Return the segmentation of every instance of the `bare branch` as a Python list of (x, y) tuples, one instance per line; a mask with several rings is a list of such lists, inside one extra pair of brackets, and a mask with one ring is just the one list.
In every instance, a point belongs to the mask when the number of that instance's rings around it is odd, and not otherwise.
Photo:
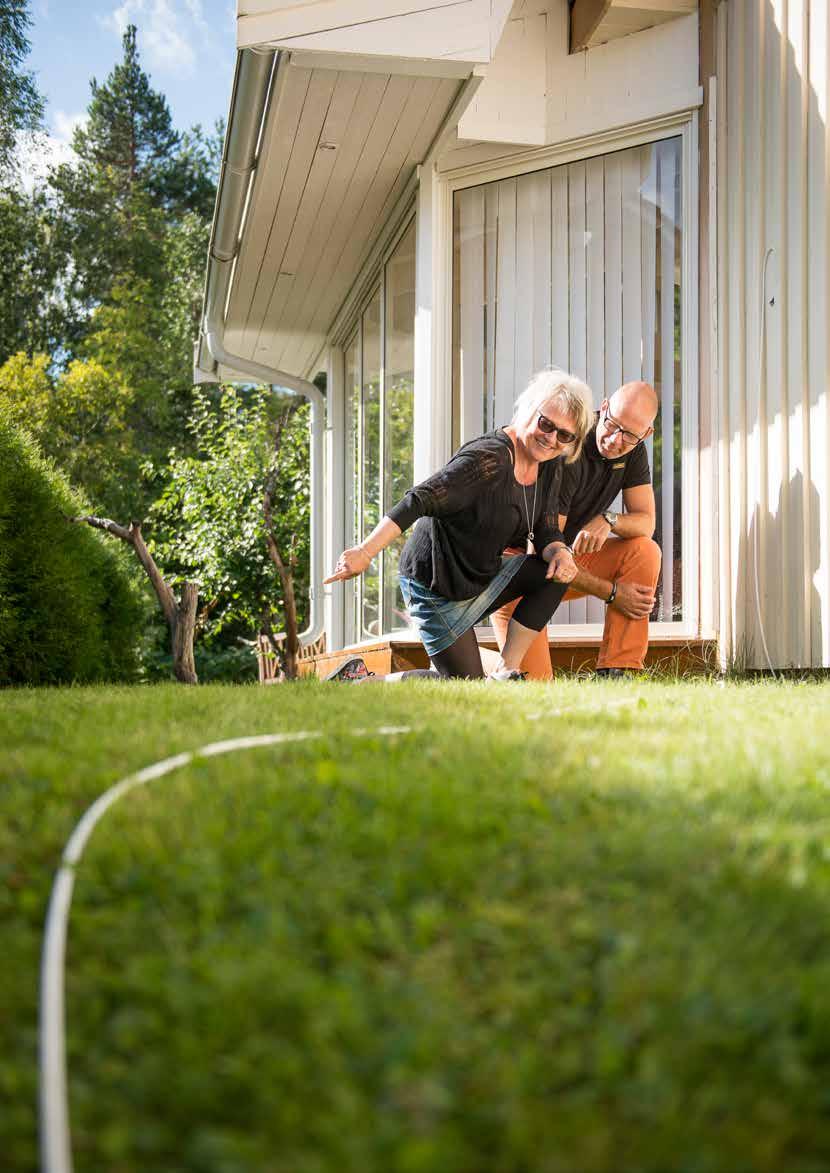
[(131, 521), (129, 529), (130, 538), (140, 562), (148, 577), (155, 591), (162, 609), (172, 632), (175, 628), (178, 609), (173, 591), (163, 577), (145, 543), (141, 531), (141, 523), (137, 521)]
[(86, 523), (92, 527), (106, 532), (132, 545), (134, 540), (129, 530), (107, 518), (102, 518), (90, 515), (84, 515), (75, 517), (64, 515), (65, 519), (72, 524)]
[(177, 604), (172, 590), (163, 577), (145, 543), (141, 531), (141, 522), (133, 519), (127, 528), (107, 518), (101, 518), (91, 515), (83, 515), (78, 517), (66, 517), (67, 521), (74, 524), (83, 523), (116, 537), (132, 546), (155, 591), (171, 632), (174, 632), (177, 620)]

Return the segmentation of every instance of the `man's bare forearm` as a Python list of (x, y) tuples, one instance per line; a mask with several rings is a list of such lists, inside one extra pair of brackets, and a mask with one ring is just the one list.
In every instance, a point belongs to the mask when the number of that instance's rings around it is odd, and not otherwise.
[(613, 587), (613, 582), (594, 575), (582, 568), (578, 568), (576, 576), (569, 585), (570, 589), (599, 598), (604, 601), (609, 597)]

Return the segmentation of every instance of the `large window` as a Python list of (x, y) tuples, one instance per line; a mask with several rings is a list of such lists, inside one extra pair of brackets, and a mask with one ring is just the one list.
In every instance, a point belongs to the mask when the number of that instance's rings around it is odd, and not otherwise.
[[(681, 557), (681, 445), (680, 441), (682, 216), (681, 137), (673, 138), (454, 192), (453, 341), (453, 446), (510, 420), (513, 402), (535, 370), (552, 364), (570, 370), (591, 385), (596, 405), (624, 382), (642, 378), (655, 386), (661, 405), (649, 451), (657, 502), (657, 540), (663, 550), (663, 569), (653, 620), (682, 620)], [(556, 623), (603, 622), (604, 606), (597, 600), (587, 598), (558, 609)]]
[[(412, 221), (384, 262), (378, 282), (345, 349), (346, 432), (347, 442), (346, 479), (346, 545), (360, 542), (413, 483), (413, 451), (415, 267), (415, 225)], [(397, 582), (398, 558), (404, 539), (400, 539), (375, 560), (366, 574), (346, 584), (346, 641), (353, 642), (387, 633), (406, 626), (405, 610)]]

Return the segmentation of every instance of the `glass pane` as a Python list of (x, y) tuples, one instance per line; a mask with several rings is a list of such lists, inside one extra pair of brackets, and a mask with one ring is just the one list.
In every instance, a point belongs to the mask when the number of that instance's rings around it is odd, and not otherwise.
[[(381, 514), (380, 451), (380, 377), (381, 365), (380, 292), (379, 288), (362, 315), (362, 470), (361, 501), (362, 538), (368, 535), (379, 522)], [(380, 588), (379, 559), (375, 559), (361, 579), (361, 633), (364, 638), (380, 635), (379, 592)]]
[(682, 621), (681, 432), (681, 277), (682, 233), (680, 167), (680, 139), (672, 139), (658, 144), (653, 150), (648, 180), (654, 202), (657, 285), (655, 323), (653, 383), (661, 404), (653, 439), (653, 475), (655, 490), (657, 523), (654, 537), (663, 552), (663, 566), (653, 618)]
[[(657, 507), (656, 539), (663, 549), (663, 572), (653, 619), (682, 619), (681, 526), (681, 280), (683, 245), (681, 194), (681, 138), (675, 138), (456, 192), (454, 197), (453, 342), (453, 439), (458, 444), (510, 419), (513, 402), (536, 370), (553, 364), (570, 370), (590, 383), (596, 406), (622, 383), (640, 378), (654, 385), (661, 405), (653, 439), (648, 443)], [(604, 607), (590, 598), (565, 605), (556, 613), (556, 623), (603, 622)]]
[[(414, 220), (401, 239), (386, 265), (385, 276), (384, 451), (384, 483), (383, 506), (385, 512), (406, 493), (413, 483), (414, 344), (415, 288), (415, 226)], [(390, 631), (407, 626), (406, 612), (397, 579), (398, 560), (406, 537), (402, 535), (384, 551), (383, 630)]]
[[(360, 519), (359, 515), (360, 487), (360, 404), (359, 343), (357, 333), (344, 351), (346, 457), (345, 462), (345, 547), (352, 546), (360, 540)], [(359, 637), (358, 594), (358, 580), (353, 579), (344, 583), (346, 642), (355, 642)]]

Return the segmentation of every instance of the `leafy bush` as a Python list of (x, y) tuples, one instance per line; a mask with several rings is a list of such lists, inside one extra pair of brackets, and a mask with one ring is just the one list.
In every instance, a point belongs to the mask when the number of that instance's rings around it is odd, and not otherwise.
[[(293, 395), (273, 395), (263, 387), (252, 391), (223, 387), (218, 404), (203, 387), (194, 389), (194, 407), (188, 424), (196, 452), (192, 456), (173, 451), (169, 466), (158, 474), (164, 485), (147, 518), (153, 555), (176, 584), (188, 578), (197, 580), (210, 610), (204, 633), (211, 642), (227, 632), (235, 643), (239, 633), (250, 637), (271, 625), (278, 631), (284, 627), (284, 603), (280, 581), (267, 552), (262, 502), (265, 482), (271, 463), (275, 462), (274, 507), (275, 538), (285, 561), (295, 559), (294, 580), (300, 629), (307, 623), (309, 562), (309, 404)], [(278, 453), (274, 452), (274, 416), (283, 416)], [(157, 475), (147, 461), (145, 476)]]
[(0, 682), (39, 684), (132, 678), (136, 664), (136, 644), (143, 614), (140, 596), (124, 552), (87, 528), (68, 524), (64, 516), (90, 512), (86, 503), (39, 452), (33, 438), (14, 427), (8, 410), (0, 407)]

